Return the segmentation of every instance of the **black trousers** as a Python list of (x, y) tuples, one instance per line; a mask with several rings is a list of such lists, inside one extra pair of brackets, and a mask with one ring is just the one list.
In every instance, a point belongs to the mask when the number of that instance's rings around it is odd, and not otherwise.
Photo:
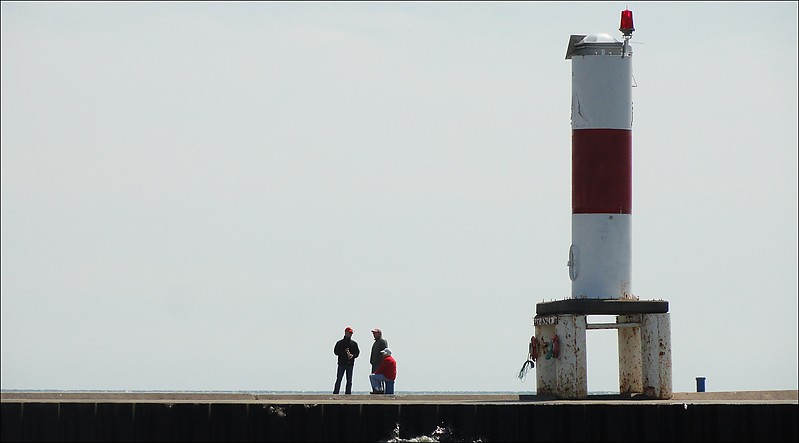
[(346, 374), (346, 378), (345, 393), (348, 395), (352, 393), (352, 381), (354, 365), (338, 365), (337, 368), (336, 382), (335, 383), (333, 394), (339, 394), (340, 390), (340, 387), (344, 374)]

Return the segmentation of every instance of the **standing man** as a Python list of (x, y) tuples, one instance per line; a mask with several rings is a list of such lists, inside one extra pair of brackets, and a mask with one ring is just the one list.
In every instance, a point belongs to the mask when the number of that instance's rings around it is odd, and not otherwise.
[(373, 334), (374, 340), (371, 350), (370, 360), (371, 368), (371, 372), (374, 373), (376, 371), (383, 359), (383, 355), (380, 352), (388, 347), (388, 343), (386, 339), (382, 338), (382, 332), (380, 328), (376, 328), (371, 330)]
[(338, 362), (336, 380), (333, 393), (339, 395), (342, 378), (346, 372), (346, 378), (345, 395), (351, 395), (352, 382), (354, 363), (360, 352), (357, 343), (351, 339), (354, 331), (351, 327), (346, 327), (343, 338), (337, 342), (334, 347), (334, 353), (338, 358)]

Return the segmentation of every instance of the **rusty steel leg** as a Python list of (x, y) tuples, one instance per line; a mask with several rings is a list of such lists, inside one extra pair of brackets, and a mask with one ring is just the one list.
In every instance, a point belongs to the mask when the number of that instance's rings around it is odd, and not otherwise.
[[(536, 325), (536, 335), (539, 346), (539, 353), (537, 361), (537, 393), (553, 395), (566, 399), (581, 399), (587, 397), (586, 333), (586, 315), (561, 314), (554, 316), (552, 321)], [(557, 335), (557, 346), (554, 342)], [(556, 346), (558, 352), (554, 353)]]
[[(619, 384), (620, 394), (625, 395), (643, 392), (642, 371), (641, 327), (623, 327), (618, 329)], [(641, 323), (641, 314), (635, 315), (619, 315), (616, 319), (617, 323)]]
[(670, 313), (662, 314), (643, 314), (641, 328), (643, 392), (647, 397), (659, 399), (669, 399), (673, 397), (672, 386), (672, 370), (670, 326)]

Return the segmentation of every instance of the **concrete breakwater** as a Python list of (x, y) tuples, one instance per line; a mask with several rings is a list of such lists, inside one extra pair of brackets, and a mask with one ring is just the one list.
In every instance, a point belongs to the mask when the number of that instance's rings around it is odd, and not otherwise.
[(671, 400), (651, 400), (613, 396), (564, 401), (532, 395), (417, 395), (371, 396), (215, 394), (147, 393), (54, 393), (26, 392), (2, 393), (0, 441), (309, 441), (319, 442), (444, 441), (482, 442), (501, 441), (797, 441), (799, 437), (799, 404), (796, 391), (756, 391), (744, 393), (676, 393)]

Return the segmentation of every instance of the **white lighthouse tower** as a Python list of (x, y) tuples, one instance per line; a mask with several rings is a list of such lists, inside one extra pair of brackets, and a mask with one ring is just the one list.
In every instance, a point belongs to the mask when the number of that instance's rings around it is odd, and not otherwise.
[[(640, 300), (632, 294), (631, 264), (633, 119), (632, 104), (632, 67), (633, 53), (629, 41), (634, 30), (631, 10), (623, 10), (621, 16), (622, 42), (607, 34), (571, 35), (565, 59), (572, 61), (572, 241), (568, 255), (568, 274), (572, 284), (571, 299), (536, 304), (535, 335), (531, 342), (531, 358), (537, 362), (537, 393), (554, 395), (563, 398), (583, 398), (587, 396), (587, 368), (586, 331), (593, 329), (618, 329), (619, 386), (621, 394), (639, 394), (652, 398), (666, 399), (672, 397), (670, 327), (667, 301)], [(616, 323), (588, 323), (588, 315), (616, 315)]]
[(631, 293), (631, 224), (632, 202), (632, 53), (627, 45), (623, 45), (607, 34), (573, 36), (574, 45), (571, 40), (566, 58), (572, 60), (572, 243), (569, 253), (569, 275), (572, 281), (572, 298), (610, 299), (629, 298)]

